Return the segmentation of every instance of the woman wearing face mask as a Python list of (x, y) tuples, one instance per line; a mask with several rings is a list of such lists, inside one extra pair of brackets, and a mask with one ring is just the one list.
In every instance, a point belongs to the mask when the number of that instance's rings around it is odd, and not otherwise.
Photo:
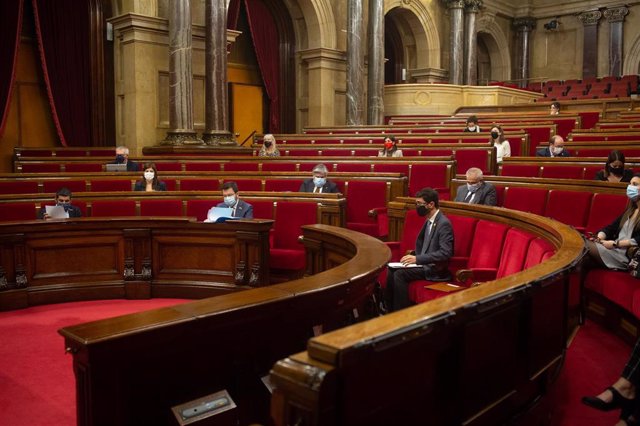
[(397, 148), (397, 142), (394, 136), (386, 136), (384, 142), (384, 148), (378, 152), (378, 157), (402, 157), (403, 155), (401, 150)]
[(630, 182), (633, 175), (632, 171), (628, 169), (625, 169), (625, 156), (621, 151), (615, 150), (610, 152), (610, 153), (605, 164), (605, 169), (598, 171), (594, 180), (613, 182)]
[(464, 130), (464, 132), (474, 132), (478, 133), (482, 131), (478, 125), (478, 120), (476, 116), (472, 114), (466, 121), (466, 125), (467, 125)]
[(280, 152), (276, 147), (276, 142), (275, 137), (271, 134), (266, 134), (263, 138), (263, 144), (259, 152), (259, 157), (275, 157), (280, 156)]
[(149, 192), (154, 191), (166, 191), (166, 187), (165, 183), (158, 180), (157, 169), (155, 163), (149, 162), (144, 164), (144, 173), (143, 178), (135, 183), (134, 191), (145, 191)]
[(627, 249), (638, 245), (640, 238), (639, 190), (640, 180), (640, 173), (632, 177), (627, 189), (627, 195), (629, 199), (628, 205), (624, 212), (615, 220), (611, 224), (600, 230), (592, 240), (588, 241), (589, 257), (597, 267), (605, 267), (611, 269), (617, 269), (626, 270), (630, 261), (627, 255)]
[(493, 124), (491, 130), (491, 140), (496, 148), (496, 159), (497, 163), (501, 163), (504, 157), (510, 157), (511, 153), (509, 141), (505, 139), (503, 130), (499, 124)]

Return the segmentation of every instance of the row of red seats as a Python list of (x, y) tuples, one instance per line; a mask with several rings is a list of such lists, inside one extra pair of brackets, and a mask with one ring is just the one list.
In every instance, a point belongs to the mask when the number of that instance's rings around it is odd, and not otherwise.
[(632, 93), (637, 93), (639, 81), (637, 75), (630, 75), (618, 79), (614, 77), (604, 78), (599, 81), (591, 79), (579, 80), (568, 80), (563, 82), (555, 81), (550, 81), (543, 87), (541, 92), (548, 98), (557, 100), (576, 99), (586, 99), (616, 97), (628, 97)]
[(587, 166), (566, 164), (543, 165), (535, 164), (503, 164), (499, 166), (498, 175), (502, 176), (519, 177), (530, 177), (556, 179), (568, 179), (593, 180), (597, 172), (603, 169), (602, 165)]

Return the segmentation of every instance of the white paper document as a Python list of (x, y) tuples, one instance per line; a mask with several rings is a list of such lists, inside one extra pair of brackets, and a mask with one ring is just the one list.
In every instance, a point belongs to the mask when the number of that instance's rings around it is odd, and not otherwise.
[(393, 268), (411, 268), (422, 267), (422, 265), (414, 264), (406, 264), (406, 265), (400, 262), (389, 262), (388, 265), (388, 267)]
[(207, 218), (204, 222), (209, 223), (213, 223), (218, 222), (222, 218), (232, 218), (233, 208), (218, 207), (214, 207), (208, 211)]
[(65, 211), (64, 207), (59, 205), (51, 206), (47, 205), (46, 207), (45, 205), (46, 212), (49, 217), (53, 219), (58, 219), (69, 218), (69, 215), (67, 211)]

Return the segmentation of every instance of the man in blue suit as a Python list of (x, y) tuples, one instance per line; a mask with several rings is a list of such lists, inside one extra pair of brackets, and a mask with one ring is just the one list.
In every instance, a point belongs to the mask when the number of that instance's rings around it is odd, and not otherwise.
[[(232, 217), (236, 218), (253, 219), (253, 206), (246, 202), (240, 199), (238, 194), (239, 190), (236, 182), (232, 181), (228, 181), (223, 184), (222, 188), (223, 202), (219, 204), (215, 207), (232, 208)], [(210, 217), (208, 213), (206, 217)], [(206, 223), (209, 220), (205, 220)]]
[(424, 188), (416, 194), (416, 209), (419, 215), (427, 218), (417, 238), (415, 251), (404, 256), (400, 262), (405, 266), (401, 267), (388, 269), (387, 284), (385, 291), (385, 301), (388, 309), (394, 311), (411, 306), (413, 302), (409, 299), (409, 283), (418, 280), (441, 281), (450, 281), (452, 277), (448, 269), (448, 263), (454, 252), (454, 238), (453, 229), (450, 221), (439, 209), (438, 192), (430, 188)]

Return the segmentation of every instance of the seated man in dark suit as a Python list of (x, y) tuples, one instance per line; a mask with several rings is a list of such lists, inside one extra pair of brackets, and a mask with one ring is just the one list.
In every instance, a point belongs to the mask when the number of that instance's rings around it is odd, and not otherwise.
[(318, 164), (312, 169), (313, 177), (306, 180), (302, 183), (298, 192), (327, 193), (338, 193), (339, 191), (335, 183), (327, 180), (328, 170), (324, 164)]
[[(63, 207), (69, 218), (77, 218), (82, 217), (82, 213), (79, 207), (72, 205), (71, 202), (72, 193), (68, 188), (62, 187), (57, 191), (55, 196), (56, 206), (60, 206)], [(46, 206), (43, 206), (38, 213), (38, 218), (47, 220), (51, 218), (46, 211)]]
[(495, 187), (491, 183), (484, 182), (482, 169), (472, 167), (467, 170), (466, 175), (466, 185), (462, 185), (458, 187), (456, 196), (454, 201), (472, 204), (480, 204), (493, 206), (497, 206), (497, 196)]
[(113, 164), (126, 164), (127, 172), (134, 171), (139, 171), (138, 165), (136, 162), (128, 160), (129, 154), (129, 149), (124, 146), (120, 146), (116, 148), (116, 156), (115, 160)]
[(549, 145), (547, 148), (538, 150), (536, 152), (536, 156), (541, 157), (568, 157), (570, 156), (569, 152), (564, 149), (564, 140), (560, 135), (555, 135), (550, 138)]
[(448, 269), (448, 263), (454, 252), (454, 238), (453, 229), (450, 221), (439, 209), (438, 193), (430, 188), (424, 188), (416, 194), (416, 208), (419, 215), (427, 218), (416, 240), (415, 251), (404, 256), (400, 261), (405, 267), (393, 268), (389, 266), (385, 294), (385, 300), (387, 308), (394, 311), (408, 307), (412, 305), (408, 291), (410, 282), (417, 280), (446, 281), (453, 279)]
[(217, 204), (217, 207), (224, 207), (232, 209), (232, 217), (247, 219), (253, 219), (253, 206), (239, 198), (239, 190), (236, 182), (232, 181), (228, 181), (223, 184), (222, 189), (222, 194), (224, 198), (224, 202)]

